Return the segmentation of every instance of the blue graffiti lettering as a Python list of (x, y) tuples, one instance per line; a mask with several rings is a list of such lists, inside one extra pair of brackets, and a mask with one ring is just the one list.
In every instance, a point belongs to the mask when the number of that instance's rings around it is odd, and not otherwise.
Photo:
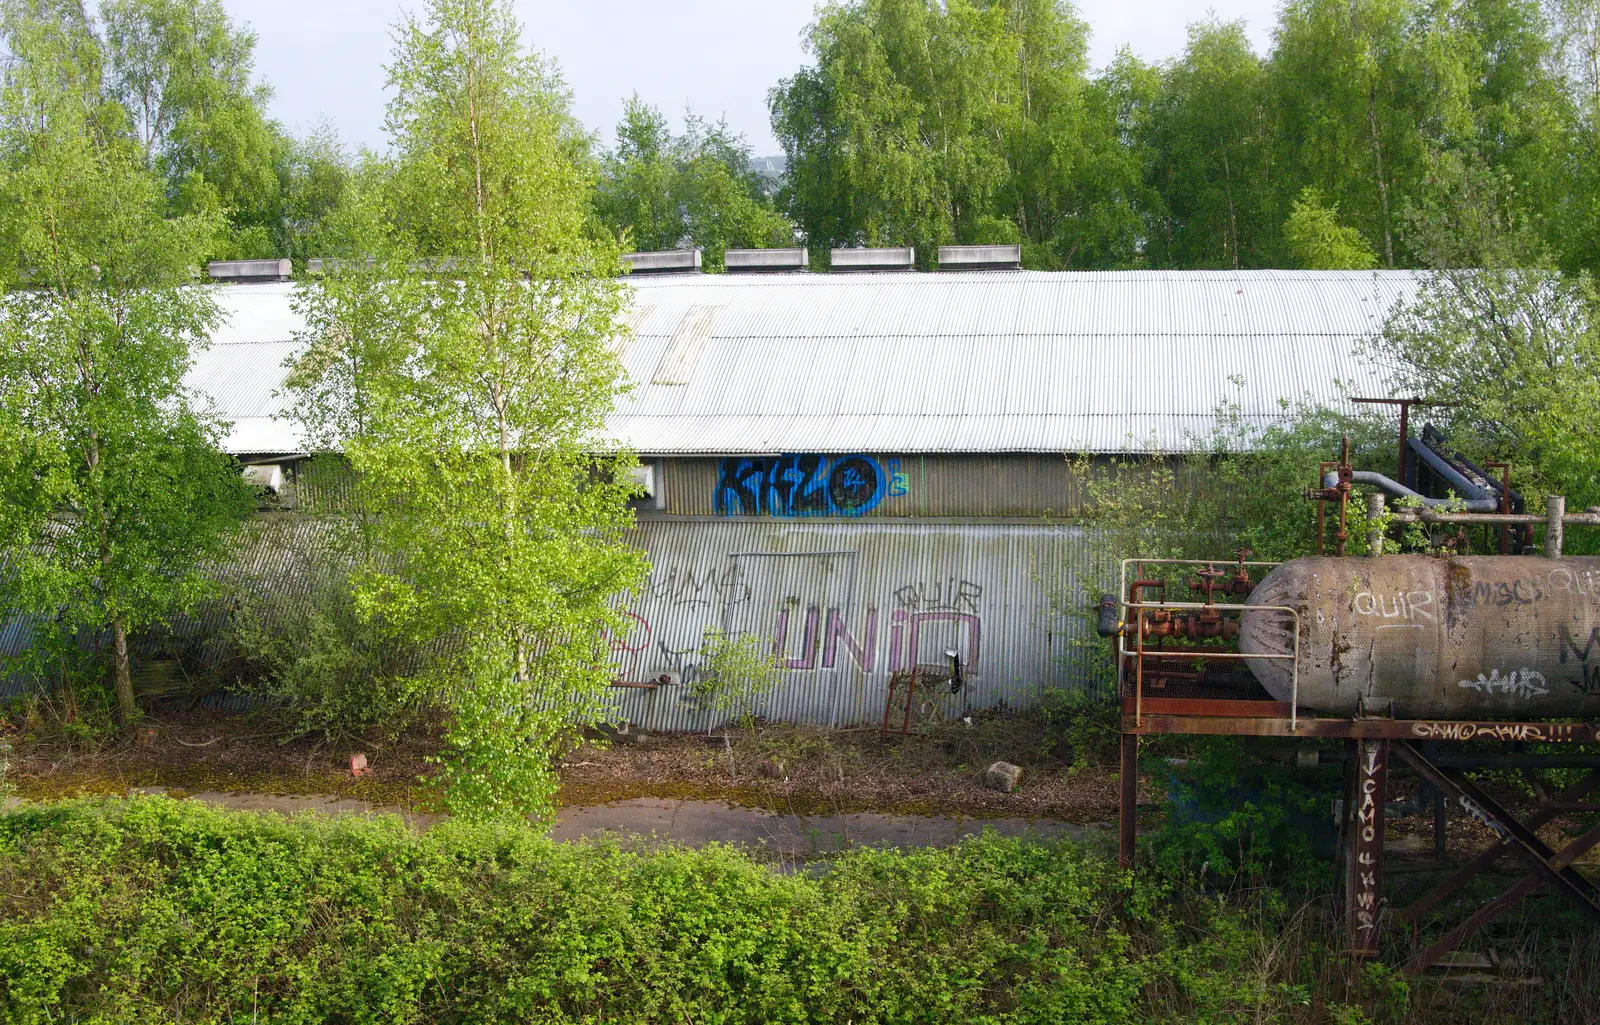
[(772, 457), (734, 457), (722, 460), (714, 497), (714, 510), (721, 515), (769, 515), (779, 517), (818, 516), (860, 516), (877, 507), (885, 497), (907, 494), (906, 475), (898, 471), (898, 461), (891, 460), (887, 471), (871, 456), (853, 455), (835, 457), (813, 454), (801, 454)]

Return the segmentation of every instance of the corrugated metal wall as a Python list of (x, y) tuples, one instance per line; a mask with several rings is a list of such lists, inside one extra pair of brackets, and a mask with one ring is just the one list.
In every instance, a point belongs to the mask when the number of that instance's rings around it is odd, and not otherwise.
[(627, 606), (632, 629), (611, 641), (620, 681), (644, 683), (668, 674), (680, 682), (650, 690), (620, 691), (618, 708), (628, 720), (658, 731), (711, 727), (710, 714), (696, 707), (684, 684), (696, 678), (708, 630), (763, 638), (783, 662), (782, 682), (756, 711), (773, 719), (833, 726), (880, 721), (891, 672), (911, 664), (947, 664), (944, 651), (959, 650), (969, 675), (966, 694), (947, 703), (946, 714), (972, 707), (1026, 706), (1046, 688), (1082, 688), (1106, 655), (1085, 618), (1066, 615), (1060, 608), (1088, 583), (1096, 556), (1081, 529), (1064, 525), (893, 523), (863, 521), (679, 520), (664, 518), (642, 522), (633, 536), (654, 566), (644, 590)]
[[(641, 521), (629, 538), (646, 551), (653, 568), (645, 586), (625, 604), (632, 628), (611, 642), (618, 681), (640, 684), (670, 673), (678, 682), (651, 690), (619, 688), (613, 692), (619, 716), (654, 730), (695, 730), (718, 724), (689, 698), (708, 632), (759, 637), (783, 662), (782, 682), (754, 711), (771, 719), (821, 725), (879, 722), (891, 673), (912, 664), (947, 665), (944, 651), (960, 651), (969, 681), (963, 696), (945, 699), (942, 714), (960, 714), (965, 707), (1027, 706), (1046, 688), (1084, 689), (1106, 659), (1105, 645), (1092, 637), (1087, 619), (1062, 612), (1062, 603), (1077, 600), (1091, 581), (1097, 556), (1080, 527), (1046, 524), (890, 522), (854, 519), (688, 518), (660, 517)], [(169, 650), (199, 642), (203, 662), (220, 663), (229, 653), (215, 643), (241, 590), (304, 596), (309, 565), (328, 557), (322, 525), (316, 517), (276, 513), (252, 519), (238, 541), (235, 560), (216, 570), (224, 592), (191, 616), (177, 617), (170, 632), (136, 638), (136, 658), (167, 657)], [(0, 633), (10, 654), (27, 645), (29, 624), (21, 617), (7, 617)], [(0, 698), (20, 694), (28, 682), (16, 676), (0, 684)]]
[[(263, 513), (246, 520), (231, 549), (232, 557), (224, 563), (204, 570), (218, 585), (217, 593), (190, 613), (171, 615), (169, 624), (133, 635), (130, 649), (136, 671), (142, 662), (184, 656), (222, 683), (227, 683), (226, 663), (236, 654), (224, 635), (232, 609), (245, 595), (271, 593), (302, 601), (310, 592), (310, 568), (328, 557), (328, 535), (319, 519), (292, 513)], [(42, 681), (20, 671), (5, 674), (5, 659), (23, 654), (34, 641), (37, 616), (12, 614), (0, 618), (0, 701), (8, 700), (44, 685)], [(92, 636), (82, 640), (93, 644)]]
[[(881, 491), (859, 515), (866, 517), (1027, 516), (1075, 517), (1081, 514), (1081, 487), (1064, 455), (1023, 453), (986, 455), (862, 453), (858, 469), (880, 479)], [(783, 457), (663, 458), (651, 460), (657, 467), (661, 511), (683, 515), (731, 515), (729, 492), (749, 494), (749, 482), (778, 478), (786, 495), (807, 488), (814, 475), (824, 490), (841, 469), (850, 472), (850, 454), (812, 456), (815, 462), (801, 467), (798, 456)], [(763, 499), (761, 515), (796, 516), (835, 514), (827, 509), (772, 509), (771, 492)]]

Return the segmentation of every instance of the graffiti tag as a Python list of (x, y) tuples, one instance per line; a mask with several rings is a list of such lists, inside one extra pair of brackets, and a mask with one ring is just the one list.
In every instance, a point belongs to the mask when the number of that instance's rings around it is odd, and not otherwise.
[(643, 591), (653, 598), (665, 599), (674, 605), (700, 606), (706, 608), (720, 608), (750, 600), (751, 589), (738, 566), (734, 565), (720, 571), (712, 570), (697, 574), (692, 568), (671, 567), (666, 569), (653, 568)]
[(1523, 668), (1502, 678), (1498, 669), (1492, 670), (1488, 676), (1481, 674), (1474, 680), (1462, 680), (1457, 684), (1460, 688), (1473, 690), (1486, 694), (1504, 693), (1508, 695), (1524, 698), (1542, 697), (1549, 693), (1546, 678), (1539, 672)]
[(900, 472), (898, 460), (888, 460), (886, 466), (867, 455), (826, 456), (813, 453), (772, 457), (731, 457), (721, 461), (714, 496), (714, 509), (718, 515), (795, 517), (806, 516), (860, 516), (879, 506), (886, 498), (904, 496), (908, 491), (906, 475)]
[(1352, 937), (1362, 949), (1376, 949), (1377, 912), (1381, 891), (1379, 859), (1383, 842), (1383, 808), (1381, 804), (1386, 766), (1380, 752), (1386, 750), (1386, 745), (1374, 742), (1362, 742), (1363, 753), (1358, 763), (1359, 800), (1355, 812), (1355, 841), (1352, 845), (1356, 863), (1352, 868), (1351, 912), (1355, 920), (1357, 936)]
[(1546, 574), (1537, 574), (1513, 581), (1478, 582), (1473, 587), (1470, 597), (1474, 604), (1506, 607), (1539, 602), (1559, 593), (1587, 597), (1600, 593), (1600, 576), (1591, 570), (1575, 571), (1562, 567), (1555, 567)]
[(1482, 738), (1506, 741), (1548, 742), (1552, 743), (1571, 742), (1585, 743), (1595, 739), (1596, 731), (1588, 728), (1565, 724), (1450, 722), (1418, 722), (1411, 725), (1412, 732), (1417, 738), (1460, 741)]
[(978, 612), (978, 603), (984, 595), (982, 586), (970, 580), (954, 578), (939, 580), (908, 583), (894, 591), (895, 601), (903, 608), (921, 610), (942, 610)]
[[(982, 619), (976, 614), (952, 611), (909, 612), (898, 608), (889, 615), (889, 630), (880, 630), (880, 609), (870, 606), (853, 622), (844, 609), (810, 605), (800, 609), (776, 608), (770, 632), (761, 634), (782, 669), (792, 672), (813, 672), (846, 668), (851, 665), (866, 675), (883, 669), (890, 673), (928, 662), (942, 662), (946, 650), (959, 650), (968, 675), (977, 675), (982, 652)], [(606, 637), (618, 665), (618, 679), (629, 682), (653, 680), (663, 671), (676, 672), (686, 685), (697, 679), (708, 639), (717, 633), (715, 624), (702, 617), (675, 611), (656, 624), (641, 612), (625, 611), (626, 627)]]
[(1435, 621), (1434, 598), (1432, 591), (1414, 591), (1410, 592), (1398, 592), (1393, 595), (1382, 595), (1371, 592), (1362, 592), (1355, 595), (1352, 609), (1358, 615), (1378, 617), (1379, 618)]
[(1574, 640), (1567, 624), (1558, 624), (1558, 645), (1560, 661), (1564, 665), (1568, 660), (1569, 651), (1580, 663), (1589, 663), (1592, 649), (1600, 642), (1600, 627), (1592, 628), (1581, 649)]
[(1481, 806), (1463, 793), (1458, 799), (1460, 805), (1470, 818), (1478, 822), (1494, 833), (1502, 844), (1509, 844), (1512, 838), (1508, 829), (1496, 819), (1488, 814)]

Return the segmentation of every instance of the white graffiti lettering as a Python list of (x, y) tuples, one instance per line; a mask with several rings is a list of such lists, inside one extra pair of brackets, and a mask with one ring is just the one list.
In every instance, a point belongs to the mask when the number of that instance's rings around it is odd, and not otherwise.
[(1478, 738), (1543, 742), (1573, 742), (1586, 743), (1600, 738), (1597, 732), (1589, 728), (1563, 724), (1446, 722), (1419, 722), (1411, 724), (1412, 734), (1420, 738), (1463, 741)]
[(1409, 592), (1397, 592), (1392, 595), (1382, 595), (1371, 592), (1360, 592), (1355, 595), (1352, 604), (1352, 609), (1358, 616), (1369, 616), (1387, 619), (1404, 619), (1410, 621), (1437, 621), (1434, 606), (1435, 599), (1432, 591), (1413, 591)]
[(1480, 673), (1476, 680), (1462, 680), (1457, 684), (1460, 688), (1473, 690), (1486, 694), (1504, 693), (1515, 697), (1526, 698), (1542, 697), (1549, 693), (1546, 678), (1539, 672), (1525, 668), (1511, 673), (1503, 678), (1496, 668), (1487, 676)]

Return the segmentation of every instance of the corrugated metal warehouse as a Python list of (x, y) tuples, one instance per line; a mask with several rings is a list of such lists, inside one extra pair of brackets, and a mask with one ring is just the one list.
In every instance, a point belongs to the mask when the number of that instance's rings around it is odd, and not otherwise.
[[(1081, 686), (1101, 648), (1086, 645), (1087, 622), (1062, 613), (1060, 603), (1100, 557), (1073, 523), (1076, 499), (1067, 454), (1182, 452), (1203, 443), (1226, 403), (1248, 424), (1277, 418), (1286, 399), (1343, 407), (1349, 394), (1389, 394), (1383, 374), (1360, 357), (1359, 346), (1418, 285), (1406, 272), (1183, 272), (1051, 273), (988, 271), (856, 274), (637, 275), (621, 357), (633, 387), (608, 423), (616, 438), (635, 449), (651, 470), (653, 497), (641, 503), (636, 538), (654, 567), (647, 585), (627, 606), (634, 628), (613, 640), (619, 684), (669, 684), (617, 689), (624, 716), (656, 730), (706, 727), (679, 684), (694, 673), (707, 629), (766, 636), (786, 668), (784, 682), (762, 711), (776, 718), (826, 724), (877, 721), (894, 671), (959, 652), (973, 706), (1029, 704), (1043, 688)], [(293, 461), (304, 447), (277, 394), (301, 324), (292, 308), (293, 284), (231, 285), (218, 292), (228, 320), (188, 379), (233, 425), (226, 447), (249, 461)]]

